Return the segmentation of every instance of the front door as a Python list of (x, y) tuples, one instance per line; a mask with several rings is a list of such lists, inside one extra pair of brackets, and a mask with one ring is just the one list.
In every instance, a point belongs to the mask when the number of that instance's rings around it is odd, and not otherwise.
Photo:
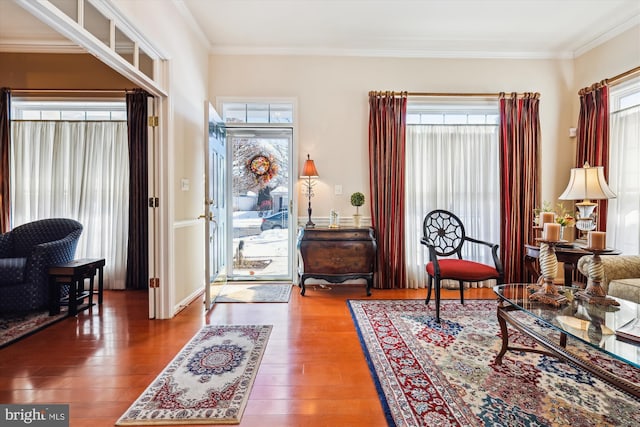
[(226, 171), (226, 132), (224, 123), (209, 102), (206, 109), (208, 113), (207, 118), (208, 126), (205, 159), (205, 189), (204, 212), (202, 216), (205, 220), (205, 310), (211, 308), (217, 295), (227, 279), (227, 271), (226, 267), (227, 209), (226, 190), (227, 186)]

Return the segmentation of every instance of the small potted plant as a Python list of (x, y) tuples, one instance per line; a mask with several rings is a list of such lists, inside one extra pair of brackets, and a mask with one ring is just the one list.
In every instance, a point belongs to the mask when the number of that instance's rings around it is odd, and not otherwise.
[(356, 192), (351, 195), (350, 201), (352, 206), (356, 207), (356, 214), (353, 215), (354, 223), (355, 227), (360, 227), (361, 219), (362, 215), (359, 212), (359, 207), (363, 205), (365, 201), (365, 197), (363, 193), (360, 192)]

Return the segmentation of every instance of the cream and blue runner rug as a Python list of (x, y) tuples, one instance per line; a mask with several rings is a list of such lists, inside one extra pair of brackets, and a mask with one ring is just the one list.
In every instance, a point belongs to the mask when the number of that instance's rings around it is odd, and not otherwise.
[(115, 425), (190, 424), (239, 424), (272, 329), (272, 325), (206, 325), (197, 333), (120, 418)]

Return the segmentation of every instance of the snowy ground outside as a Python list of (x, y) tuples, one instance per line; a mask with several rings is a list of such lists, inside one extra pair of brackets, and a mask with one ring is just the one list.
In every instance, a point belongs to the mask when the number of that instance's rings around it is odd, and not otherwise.
[[(240, 240), (244, 241), (244, 248), (243, 255), (247, 265), (241, 266), (234, 264), (234, 274), (252, 276), (287, 276), (288, 234), (288, 229), (275, 229), (260, 231), (262, 220), (257, 211), (238, 211), (233, 213), (234, 239), (233, 237), (234, 259)], [(267, 261), (268, 265), (262, 268), (258, 265), (261, 261)]]

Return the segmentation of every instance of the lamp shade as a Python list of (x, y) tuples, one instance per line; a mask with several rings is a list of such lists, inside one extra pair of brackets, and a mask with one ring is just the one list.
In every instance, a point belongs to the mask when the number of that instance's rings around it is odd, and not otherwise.
[(299, 177), (304, 178), (316, 178), (319, 176), (313, 160), (311, 160), (309, 154), (306, 156), (308, 157), (304, 164), (301, 176)]
[(595, 200), (615, 198), (615, 193), (609, 187), (604, 176), (604, 168), (601, 166), (590, 167), (586, 162), (583, 168), (572, 168), (569, 182), (566, 188), (559, 198), (561, 200)]

